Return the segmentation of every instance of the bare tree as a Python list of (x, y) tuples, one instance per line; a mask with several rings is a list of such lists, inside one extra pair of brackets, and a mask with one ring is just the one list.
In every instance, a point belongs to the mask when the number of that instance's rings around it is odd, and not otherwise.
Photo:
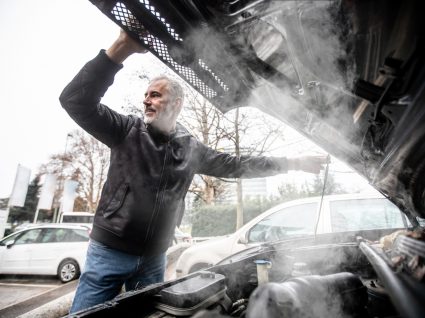
[[(215, 150), (219, 150), (223, 141), (227, 135), (222, 122), (223, 116), (220, 111), (194, 90), (187, 87), (185, 97), (186, 101), (184, 111), (181, 117), (181, 121), (202, 143)], [(214, 204), (217, 198), (223, 194), (227, 188), (225, 184), (221, 179), (205, 175), (200, 175), (199, 178), (195, 178), (189, 190), (197, 196), (206, 204)]]
[(69, 165), (73, 168), (71, 169), (73, 178), (79, 181), (78, 193), (81, 198), (85, 200), (90, 211), (95, 211), (99, 202), (101, 193), (102, 187), (106, 179), (109, 163), (110, 152), (109, 148), (95, 138), (80, 130), (72, 133), (71, 149), (68, 154)]
[[(272, 150), (273, 145), (277, 139), (284, 140), (283, 134), (284, 128), (281, 123), (266, 117), (267, 116), (257, 111), (250, 109), (242, 109), (236, 108), (236, 110), (230, 112), (225, 116), (227, 123), (231, 127), (225, 129), (228, 133), (226, 137), (233, 145), (235, 155), (239, 157), (243, 155), (263, 155)], [(241, 179), (236, 179), (237, 208), (236, 211), (236, 229), (238, 229), (244, 224), (243, 217), (243, 188)], [(232, 112), (234, 112), (233, 117)]]
[(110, 152), (109, 148), (88, 134), (80, 130), (72, 131), (69, 149), (64, 153), (51, 155), (49, 162), (40, 167), (40, 173), (52, 173), (57, 175), (58, 181), (58, 186), (55, 197), (59, 198), (62, 196), (64, 180), (67, 179), (77, 180), (78, 184), (77, 192), (78, 196), (76, 202), (79, 209), (83, 208), (94, 212), (99, 202), (102, 186), (106, 179), (107, 170), (109, 166), (109, 158)]

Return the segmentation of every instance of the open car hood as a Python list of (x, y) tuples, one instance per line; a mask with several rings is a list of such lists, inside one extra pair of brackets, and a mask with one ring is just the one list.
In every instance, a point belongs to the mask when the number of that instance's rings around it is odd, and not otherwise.
[[(425, 216), (425, 125), (424, 88), (425, 80), (423, 32), (425, 28), (419, 1), (333, 1), (189, 0), (162, 1), (146, 0), (89, 0), (105, 14), (130, 34), (223, 112), (242, 106), (254, 106), (286, 123), (356, 170), (410, 216)], [(150, 33), (144, 34), (143, 27)]]

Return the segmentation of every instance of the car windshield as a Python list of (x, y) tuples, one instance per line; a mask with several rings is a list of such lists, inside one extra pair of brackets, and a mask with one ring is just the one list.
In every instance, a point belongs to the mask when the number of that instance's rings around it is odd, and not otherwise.
[(298, 236), (314, 234), (316, 219), (317, 219), (318, 203), (309, 203), (285, 208), (266, 217), (253, 226), (249, 233), (248, 240), (250, 242), (263, 242), (280, 240), (290, 236)]
[(4, 238), (0, 241), (0, 246), (4, 246), (5, 245), (9, 242), (14, 242), (17, 238), (18, 237), (21, 235), (22, 235), (23, 232), (17, 232), (19, 233), (14, 233)]

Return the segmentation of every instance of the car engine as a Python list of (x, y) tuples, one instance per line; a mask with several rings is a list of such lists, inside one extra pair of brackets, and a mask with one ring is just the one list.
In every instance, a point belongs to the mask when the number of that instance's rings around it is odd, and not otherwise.
[(353, 233), (351, 242), (344, 237), (345, 243), (339, 243), (334, 235), (324, 235), (306, 239), (300, 239), (263, 245), (243, 251), (206, 270), (194, 273), (176, 280), (150, 286), (144, 289), (124, 293), (111, 301), (72, 316), (77, 317), (114, 317), (118, 316), (160, 318), (183, 317), (292, 317), (421, 317), (425, 306), (425, 287), (423, 278), (425, 274), (425, 243), (423, 233), (401, 231), (383, 236), (379, 241), (373, 241)]

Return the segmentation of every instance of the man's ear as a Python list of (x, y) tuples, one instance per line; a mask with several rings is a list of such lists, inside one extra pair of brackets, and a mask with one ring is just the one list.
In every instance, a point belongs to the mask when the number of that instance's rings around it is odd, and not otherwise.
[(183, 105), (183, 103), (182, 98), (176, 98), (174, 102), (174, 107), (176, 111), (176, 113), (180, 113), (182, 109)]

